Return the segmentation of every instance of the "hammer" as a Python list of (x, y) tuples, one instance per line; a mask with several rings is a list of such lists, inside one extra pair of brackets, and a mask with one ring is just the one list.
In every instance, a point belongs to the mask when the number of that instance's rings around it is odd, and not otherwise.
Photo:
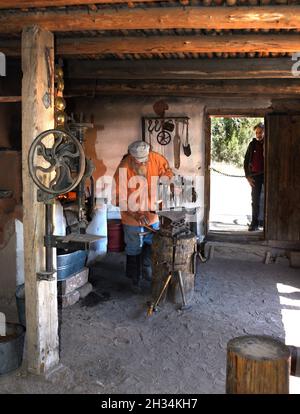
[(156, 233), (159, 231), (157, 230), (155, 230), (149, 226), (145, 225), (141, 226), (146, 228), (148, 228), (146, 229), (150, 231), (146, 231), (138, 232), (140, 243), (140, 247), (144, 246), (143, 245), (143, 237), (149, 234), (151, 233), (149, 232)]

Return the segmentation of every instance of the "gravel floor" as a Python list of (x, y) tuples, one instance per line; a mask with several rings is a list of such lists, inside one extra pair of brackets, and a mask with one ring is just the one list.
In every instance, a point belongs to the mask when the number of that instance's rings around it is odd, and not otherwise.
[(285, 340), (285, 330), (283, 325), (277, 284), (281, 283), (300, 289), (300, 271), (281, 264), (266, 265), (259, 263), (215, 258), (204, 264), (199, 264), (192, 310), (187, 312), (179, 311), (175, 304), (167, 302), (151, 317), (146, 316), (147, 302), (150, 298), (150, 286), (145, 284), (141, 295), (131, 293), (129, 281), (124, 275), (124, 255), (110, 254), (90, 272), (90, 280), (94, 287), (93, 292), (75, 305), (61, 312), (61, 358), (62, 368), (54, 372), (47, 379), (26, 374), (24, 367), (10, 374), (0, 377), (0, 393), (97, 393), (101, 394), (128, 393), (174, 393), (221, 394), (225, 392), (226, 365), (226, 345), (231, 338), (247, 334), (264, 334)]

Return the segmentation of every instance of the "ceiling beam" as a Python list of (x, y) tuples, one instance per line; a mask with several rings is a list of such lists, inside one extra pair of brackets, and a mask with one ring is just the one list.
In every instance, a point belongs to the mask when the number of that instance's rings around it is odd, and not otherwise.
[(0, 0), (0, 9), (14, 9), (37, 8), (53, 7), (76, 6), (80, 6), (96, 4), (113, 4), (120, 3), (118, 4), (129, 3), (143, 3), (152, 2), (152, 3), (161, 1), (168, 2), (173, 0), (21, 0), (12, 2), (11, 0)]
[(21, 56), (21, 40), (6, 40), (0, 39), (0, 52), (5, 53), (3, 54), (7, 57), (11, 57), (18, 58)]
[(245, 53), (254, 52), (283, 53), (291, 53), (300, 51), (300, 38), (299, 34), (282, 35), (259, 34), (249, 34), (245, 35), (231, 35), (217, 36), (207, 35), (185, 36), (162, 36), (140, 37), (111, 37), (76, 39), (58, 39), (56, 53), (63, 56), (78, 55), (115, 54), (113, 53), (125, 54), (123, 53), (135, 54), (144, 53), (148, 54), (179, 53), (203, 53), (218, 52), (222, 53), (229, 52)]
[(92, 96), (101, 95), (115, 95), (170, 96), (192, 96), (199, 97), (203, 95), (216, 95), (220, 97), (228, 95), (245, 96), (249, 95), (270, 96), (285, 96), (300, 95), (300, 84), (298, 79), (282, 80), (269, 80), (265, 79), (261, 81), (256, 80), (198, 81), (187, 81), (183, 82), (175, 81), (123, 81), (85, 81), (73, 80), (66, 83), (65, 96), (88, 95)]
[[(300, 51), (300, 36), (297, 34), (247, 34), (243, 35), (228, 35), (218, 36), (206, 35), (184, 36), (160, 36), (138, 37), (114, 37), (82, 38), (58, 38), (56, 42), (56, 54), (62, 57), (91, 56), (110, 54), (147, 54), (151, 55), (155, 54), (174, 53), (251, 53), (255, 52), (264, 53), (292, 53)], [(0, 40), (0, 51), (7, 56), (15, 57), (20, 56), (20, 43), (17, 39), (8, 41)]]
[(175, 7), (139, 9), (109, 9), (94, 11), (62, 11), (26, 12), (18, 11), (14, 13), (2, 12), (0, 16), (0, 33), (20, 33), (25, 26), (37, 25), (52, 32), (61, 32), (93, 30), (170, 29), (295, 29), (300, 29), (300, 6), (261, 6), (257, 7)]
[(21, 96), (0, 96), (0, 103), (8, 103), (21, 102)]
[(225, 59), (217, 58), (213, 59), (185, 60), (181, 59), (164, 60), (122, 61), (95, 60), (91, 61), (75, 60), (68, 60), (65, 74), (65, 78), (76, 79), (166, 79), (229, 79), (294, 78), (290, 68), (294, 62), (289, 58), (254, 58), (250, 59), (244, 58), (235, 58)]

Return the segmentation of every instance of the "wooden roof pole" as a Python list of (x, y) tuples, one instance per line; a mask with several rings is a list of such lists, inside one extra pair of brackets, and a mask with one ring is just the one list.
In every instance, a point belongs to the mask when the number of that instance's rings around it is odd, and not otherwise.
[(136, 80), (96, 81), (80, 80), (76, 79), (66, 82), (66, 96), (71, 95), (96, 95), (115, 95), (170, 96), (191, 96), (200, 97), (204, 95), (226, 96), (231, 95), (240, 95), (275, 96), (279, 97), (284, 96), (291, 95), (300, 96), (300, 85), (299, 81), (296, 77), (295, 79), (264, 79), (260, 80), (254, 79), (222, 80), (198, 80), (188, 81), (184, 80), (178, 81), (164, 80), (156, 81), (146, 80), (142, 81)]
[(170, 29), (262, 29), (300, 29), (300, 6), (220, 7), (182, 7), (153, 8), (141, 9), (143, 8), (103, 9), (96, 11), (59, 11), (29, 12), (15, 11), (14, 13), (0, 12), (0, 33), (18, 33), (22, 31), (23, 27), (36, 24), (45, 29), (54, 32), (62, 32), (92, 30), (105, 30)]
[(147, 38), (137, 37), (110, 37), (81, 39), (69, 38), (57, 40), (56, 54), (64, 56), (73, 55), (86, 55), (114, 53), (147, 53), (151, 54), (160, 53), (186, 53), (235, 52), (242, 53), (257, 52), (261, 51), (279, 53), (296, 52), (300, 50), (300, 36), (297, 34), (281, 35), (261, 34), (250, 34), (246, 35), (236, 35), (212, 36), (208, 35), (188, 36), (152, 36)]
[[(36, 26), (24, 28), (22, 35), (22, 69), (23, 73), (22, 88), (22, 159), (24, 244), (24, 264), (26, 307), (26, 330), (28, 370), (36, 374), (44, 374), (59, 362), (58, 343), (57, 281), (41, 281), (37, 279), (37, 273), (45, 268), (44, 258), (45, 210), (44, 204), (37, 201), (37, 188), (29, 175), (27, 158), (30, 146), (37, 134), (54, 126), (54, 108), (52, 95), (52, 106), (46, 108), (43, 102), (43, 97), (48, 90), (48, 74), (46, 60), (46, 49), (49, 50), (50, 63), (54, 64), (54, 42), (52, 34), (43, 30)], [(54, 267), (56, 267), (56, 254), (54, 254)], [(52, 86), (54, 81), (51, 75)]]
[[(214, 36), (210, 35), (178, 36), (123, 37), (73, 38), (58, 38), (56, 44), (56, 54), (63, 57), (74, 56), (84, 56), (108, 54), (146, 54), (181, 53), (253, 53), (257, 52), (272, 53), (292, 53), (300, 51), (300, 35), (293, 33), (284, 35), (282, 34), (255, 34)], [(0, 50), (7, 56), (16, 57), (20, 55), (20, 42), (15, 40), (0, 41)]]
[(68, 78), (73, 79), (142, 79), (214, 79), (232, 79), (277, 78), (294, 78), (291, 69), (293, 62), (290, 57), (283, 57), (279, 58), (240, 58), (224, 59), (220, 58), (208, 59), (196, 59), (148, 60), (133, 61), (83, 60), (68, 60)]
[(21, 0), (12, 2), (11, 0), (0, 0), (0, 9), (13, 9), (36, 8), (52, 7), (73, 6), (79, 6), (95, 4), (99, 4), (134, 3), (161, 2), (159, 1), (169, 2), (167, 1), (173, 2), (173, 0)]

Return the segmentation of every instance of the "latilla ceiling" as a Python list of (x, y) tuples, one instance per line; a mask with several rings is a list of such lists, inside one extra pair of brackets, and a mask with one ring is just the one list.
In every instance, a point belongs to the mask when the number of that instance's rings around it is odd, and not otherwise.
[[(13, 2), (9, 0), (0, 0), (0, 47), (7, 55), (16, 56), (20, 55), (20, 40), (22, 27), (36, 23), (55, 33), (57, 47), (56, 54), (66, 59), (73, 58), (115, 60), (233, 58), (249, 58), (290, 57), (295, 50), (300, 50), (298, 35), (300, 28), (300, 2), (296, 0), (185, 0), (174, 1), (104, 0), (99, 1), (83, 0), (26, 0)], [(220, 12), (215, 18), (214, 11)], [(88, 45), (89, 40), (93, 41)]]

